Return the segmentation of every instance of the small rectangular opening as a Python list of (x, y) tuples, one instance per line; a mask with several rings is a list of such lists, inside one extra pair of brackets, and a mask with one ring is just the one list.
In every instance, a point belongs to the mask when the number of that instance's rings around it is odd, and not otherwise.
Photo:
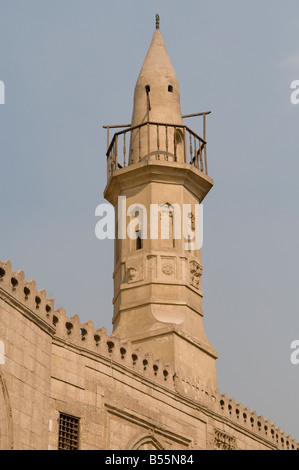
[(137, 230), (139, 231), (136, 231), (136, 250), (141, 250), (143, 246), (143, 242), (141, 236), (141, 230)]

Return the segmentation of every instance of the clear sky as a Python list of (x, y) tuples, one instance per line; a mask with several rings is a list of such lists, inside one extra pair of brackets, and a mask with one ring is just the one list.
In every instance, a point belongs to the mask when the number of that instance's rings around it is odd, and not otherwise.
[[(243, 2), (232, 0), (143, 1), (139, 0), (0, 0), (0, 80), (5, 83), (6, 105), (0, 105), (0, 260), (12, 260), (13, 270), (24, 270), (27, 279), (35, 279), (39, 288), (45, 288), (49, 297), (55, 297), (55, 307), (64, 306), (69, 317), (78, 313), (82, 322), (92, 320), (96, 328), (103, 326), (111, 333), (112, 303), (113, 242), (95, 238), (95, 207), (104, 201), (103, 192), (106, 182), (106, 135), (103, 124), (128, 124), (131, 119), (134, 87), (154, 31), (156, 13), (160, 13), (162, 34), (179, 80), (183, 115), (211, 110), (207, 125), (209, 173), (216, 183), (204, 202), (204, 243), (202, 253), (205, 327), (208, 338), (218, 352), (218, 388), (268, 419), (299, 440), (298, 410), (299, 366), (290, 364), (291, 342), (299, 338), (298, 294), (299, 236), (298, 202), (299, 144), (299, 106), (291, 103), (291, 82), (299, 79), (299, 0), (270, 0)], [(201, 121), (196, 119), (186, 121), (196, 132), (201, 130)]]

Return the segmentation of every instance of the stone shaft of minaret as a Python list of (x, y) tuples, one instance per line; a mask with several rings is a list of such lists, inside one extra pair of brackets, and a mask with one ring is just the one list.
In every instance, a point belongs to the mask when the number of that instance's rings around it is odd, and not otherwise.
[(161, 33), (159, 29), (159, 21), (157, 21), (156, 29), (153, 36), (151, 44), (148, 51), (136, 83), (134, 97), (134, 102), (131, 126), (133, 127), (148, 123), (152, 123), (132, 131), (130, 146), (130, 164), (136, 163), (145, 159), (158, 159), (183, 162), (183, 152), (178, 152), (176, 148), (183, 139), (182, 131), (180, 127), (175, 128), (175, 126), (182, 126), (182, 115), (181, 111), (179, 83), (176, 74), (172, 65)]

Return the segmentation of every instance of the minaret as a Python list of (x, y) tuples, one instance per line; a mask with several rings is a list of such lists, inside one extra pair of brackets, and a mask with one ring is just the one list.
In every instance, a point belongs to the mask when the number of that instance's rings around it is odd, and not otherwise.
[(206, 337), (203, 325), (201, 278), (202, 270), (199, 238), (200, 204), (213, 186), (213, 181), (207, 174), (207, 162), (205, 132), (206, 113), (201, 113), (204, 120), (203, 136), (198, 135), (184, 124), (181, 111), (179, 83), (167, 52), (159, 27), (159, 18), (156, 14), (156, 29), (136, 84), (131, 125), (117, 132), (108, 144), (107, 159), (108, 179), (104, 196), (115, 207), (116, 221), (115, 259), (114, 266), (114, 299), (113, 334), (125, 340), (130, 340), (133, 344), (173, 365), (178, 376), (189, 377), (213, 388), (217, 388), (216, 369), (217, 354)]

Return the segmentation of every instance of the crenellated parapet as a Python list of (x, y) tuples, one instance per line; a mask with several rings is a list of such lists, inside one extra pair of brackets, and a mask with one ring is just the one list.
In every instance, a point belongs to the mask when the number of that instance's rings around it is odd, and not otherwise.
[(52, 331), (53, 327), (54, 298), (48, 299), (45, 289), (37, 290), (35, 281), (32, 280), (26, 281), (25, 276), (23, 271), (13, 271), (10, 260), (4, 262), (0, 262), (0, 290), (14, 305), (23, 309), (28, 314), (34, 317), (39, 324), (44, 326), (48, 325)]
[(244, 407), (241, 403), (235, 402), (234, 398), (230, 398), (225, 394), (218, 393), (216, 404), (217, 412), (221, 413), (222, 416), (232, 421), (256, 434), (257, 434), (269, 442), (275, 447), (281, 450), (298, 450), (299, 446), (295, 439), (291, 438), (291, 436), (287, 435), (282, 431), (273, 423), (266, 419), (262, 416), (258, 416), (255, 411), (251, 411), (248, 407)]
[(199, 403), (201, 406), (213, 411), (214, 415), (219, 416), (222, 422), (227, 422), (243, 429), (247, 429), (248, 432), (253, 433), (269, 443), (274, 448), (281, 450), (299, 450), (299, 443), (289, 435), (282, 431), (273, 423), (263, 417), (257, 415), (256, 411), (252, 411), (247, 407), (243, 406), (242, 403), (236, 402), (234, 398), (230, 398), (225, 394), (220, 394), (218, 389), (214, 390), (195, 381), (191, 378), (181, 378), (175, 377), (175, 387), (178, 393)]
[(111, 362), (132, 370), (137, 374), (139, 374), (148, 379), (157, 381), (171, 387), (173, 386), (173, 378), (174, 372), (172, 366), (164, 363), (161, 359), (156, 359), (150, 354), (143, 354), (140, 349), (133, 348), (130, 341), (123, 342), (116, 336), (108, 336), (105, 328), (95, 329), (92, 321), (81, 323), (78, 314), (68, 318), (63, 308), (54, 311), (53, 320), (56, 330), (55, 337), (56, 337), (79, 348), (107, 359)]
[(217, 389), (213, 390), (208, 384), (204, 384), (199, 381), (194, 380), (194, 378), (188, 377), (181, 378), (176, 375), (174, 377), (174, 382), (176, 391), (181, 395), (185, 396), (190, 399), (200, 404), (200, 406), (205, 407), (211, 409), (211, 407), (214, 408), (219, 393)]

